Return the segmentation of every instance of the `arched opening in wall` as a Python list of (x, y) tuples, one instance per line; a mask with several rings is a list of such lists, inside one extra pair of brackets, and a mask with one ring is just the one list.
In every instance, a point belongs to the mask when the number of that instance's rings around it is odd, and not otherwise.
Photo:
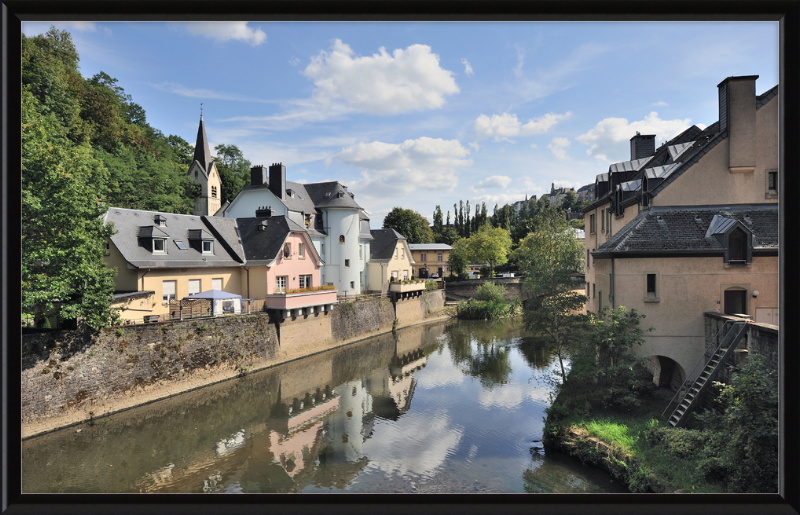
[(660, 388), (667, 388), (676, 392), (679, 389), (686, 378), (686, 372), (679, 363), (668, 357), (659, 355), (653, 357), (654, 370), (653, 375), (653, 382)]
[(727, 315), (742, 314), (747, 314), (747, 307), (746, 303), (747, 297), (747, 290), (740, 287), (735, 287), (724, 290), (724, 312)]

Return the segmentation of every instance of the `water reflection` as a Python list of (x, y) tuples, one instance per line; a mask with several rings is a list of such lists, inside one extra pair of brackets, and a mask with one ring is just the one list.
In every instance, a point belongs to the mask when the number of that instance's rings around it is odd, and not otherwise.
[(587, 478), (573, 462), (529, 455), (532, 439), (540, 433), (549, 386), (541, 380), (551, 374), (552, 356), (529, 340), (518, 324), (469, 322), (418, 326), (304, 359), (125, 412), (79, 428), (70, 428), (23, 442), (22, 484), (24, 492), (243, 492), (248, 493), (328, 491), (372, 492), (579, 491), (607, 491), (609, 487)]

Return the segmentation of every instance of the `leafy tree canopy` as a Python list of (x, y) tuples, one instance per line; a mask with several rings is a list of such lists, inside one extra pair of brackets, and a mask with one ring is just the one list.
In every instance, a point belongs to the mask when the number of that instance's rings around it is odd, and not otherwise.
[(489, 263), (493, 275), (495, 266), (505, 264), (508, 260), (508, 254), (511, 248), (512, 241), (508, 231), (501, 227), (493, 227), (488, 224), (484, 224), (477, 232), (473, 234), (467, 239), (468, 259), (474, 263)]
[(398, 207), (394, 207), (386, 216), (383, 223), (383, 228), (392, 228), (406, 238), (409, 244), (430, 243), (434, 242), (433, 233), (426, 218), (415, 211)]

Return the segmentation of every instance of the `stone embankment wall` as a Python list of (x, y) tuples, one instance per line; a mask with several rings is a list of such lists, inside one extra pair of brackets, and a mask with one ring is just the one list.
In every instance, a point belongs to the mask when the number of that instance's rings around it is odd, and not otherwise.
[(412, 324), (432, 314), (445, 303), (443, 291), (426, 293), (427, 303), (420, 298), (414, 300), (432, 307), (421, 316), (397, 315), (390, 299), (374, 299), (338, 305), (330, 312), (277, 322), (265, 313), (253, 315), (109, 328), (98, 331), (66, 331), (24, 335), (22, 343), (22, 414), (23, 438), (195, 389), (284, 362), (318, 353), (343, 344), (391, 331), (396, 315), (400, 326)]
[(430, 292), (425, 292), (421, 295), (417, 297), (411, 297), (403, 299), (398, 299), (395, 304), (395, 310), (397, 318), (404, 323), (412, 323), (428, 317), (433, 313), (443, 308), (445, 299), (443, 289)]
[(476, 279), (472, 279), (464, 281), (447, 282), (446, 287), (447, 296), (454, 299), (459, 300), (466, 299), (474, 297), (478, 287), (486, 282), (491, 282), (506, 286), (507, 290), (505, 298), (508, 302), (520, 296), (524, 301), (527, 297), (522, 288), (522, 278), (514, 278)]

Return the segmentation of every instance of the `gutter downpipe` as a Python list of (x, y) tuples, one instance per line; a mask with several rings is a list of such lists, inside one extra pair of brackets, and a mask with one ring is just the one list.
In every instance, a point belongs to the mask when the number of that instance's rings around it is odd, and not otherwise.
[(141, 276), (141, 279), (142, 291), (145, 291), (144, 284), (144, 278), (151, 270), (149, 267), (146, 272)]
[(612, 310), (616, 309), (615, 308), (615, 266), (613, 254), (612, 253), (611, 262), (611, 270), (610, 291), (611, 289), (610, 296), (611, 304), (612, 306)]
[(247, 272), (247, 297), (250, 298), (250, 285), (249, 268), (245, 267), (242, 268)]

